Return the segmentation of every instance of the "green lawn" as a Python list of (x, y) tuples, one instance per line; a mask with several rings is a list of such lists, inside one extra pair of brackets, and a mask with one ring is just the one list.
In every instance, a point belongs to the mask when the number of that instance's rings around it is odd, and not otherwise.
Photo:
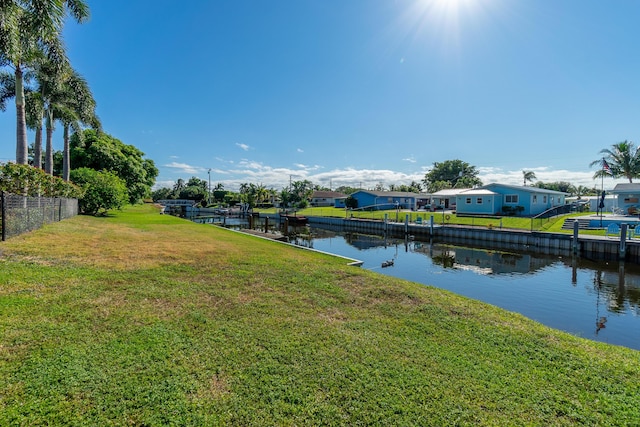
[(511, 313), (440, 290), (350, 267), (341, 259), (163, 215), (148, 206), (136, 206), (104, 218), (76, 217), (0, 244), (0, 426), (113, 425), (162, 426), (173, 425), (307, 426), (312, 425), (434, 425), (538, 425), (637, 425), (640, 415), (640, 352), (573, 337)]

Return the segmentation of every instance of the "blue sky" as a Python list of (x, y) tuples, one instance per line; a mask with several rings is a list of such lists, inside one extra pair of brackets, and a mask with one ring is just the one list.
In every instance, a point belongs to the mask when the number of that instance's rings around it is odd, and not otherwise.
[[(599, 157), (599, 151), (623, 140), (637, 141), (640, 134), (639, 0), (319, 0), (88, 0), (92, 16), (84, 25), (67, 24), (64, 37), (73, 66), (88, 80), (98, 104), (98, 112), (106, 132), (141, 149), (159, 167), (158, 186), (171, 186), (178, 178), (208, 178), (233, 190), (243, 182), (260, 183), (279, 190), (293, 180), (307, 179), (332, 188), (343, 185), (371, 188), (380, 182), (386, 185), (420, 181), (433, 163), (458, 158), (478, 167), (482, 181), (522, 184), (522, 170), (532, 170), (542, 182), (563, 180), (582, 185), (601, 187), (588, 164)], [(11, 106), (0, 118), (0, 162), (15, 159), (15, 109)], [(57, 131), (53, 146), (62, 149), (62, 135)], [(608, 179), (604, 188), (611, 188), (615, 181)]]

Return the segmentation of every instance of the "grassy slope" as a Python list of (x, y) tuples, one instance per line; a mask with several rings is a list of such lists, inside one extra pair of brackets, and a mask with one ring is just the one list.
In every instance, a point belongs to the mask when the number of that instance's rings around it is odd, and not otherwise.
[(514, 314), (440, 290), (345, 266), (343, 260), (157, 214), (149, 207), (135, 207), (106, 218), (76, 217), (0, 245), (0, 425), (524, 425), (630, 425), (640, 420), (640, 357), (637, 351), (587, 341), (547, 328)]

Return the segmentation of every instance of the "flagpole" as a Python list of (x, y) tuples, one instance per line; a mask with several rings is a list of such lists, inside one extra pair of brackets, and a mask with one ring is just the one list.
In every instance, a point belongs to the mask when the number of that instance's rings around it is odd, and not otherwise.
[[(601, 194), (604, 192), (603, 185), (605, 169), (604, 167), (605, 163), (605, 159), (603, 156), (602, 160), (602, 164), (601, 183)], [(602, 206), (600, 209), (600, 227), (602, 227), (602, 219), (603, 215), (604, 203), (605, 201), (603, 196), (602, 198)]]

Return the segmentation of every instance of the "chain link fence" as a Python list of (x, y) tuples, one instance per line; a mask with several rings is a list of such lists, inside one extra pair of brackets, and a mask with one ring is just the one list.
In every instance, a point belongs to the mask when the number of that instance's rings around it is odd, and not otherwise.
[(3, 242), (7, 239), (39, 228), (48, 223), (59, 221), (78, 215), (78, 199), (58, 198), (27, 197), (1, 192), (0, 197), (1, 235)]

